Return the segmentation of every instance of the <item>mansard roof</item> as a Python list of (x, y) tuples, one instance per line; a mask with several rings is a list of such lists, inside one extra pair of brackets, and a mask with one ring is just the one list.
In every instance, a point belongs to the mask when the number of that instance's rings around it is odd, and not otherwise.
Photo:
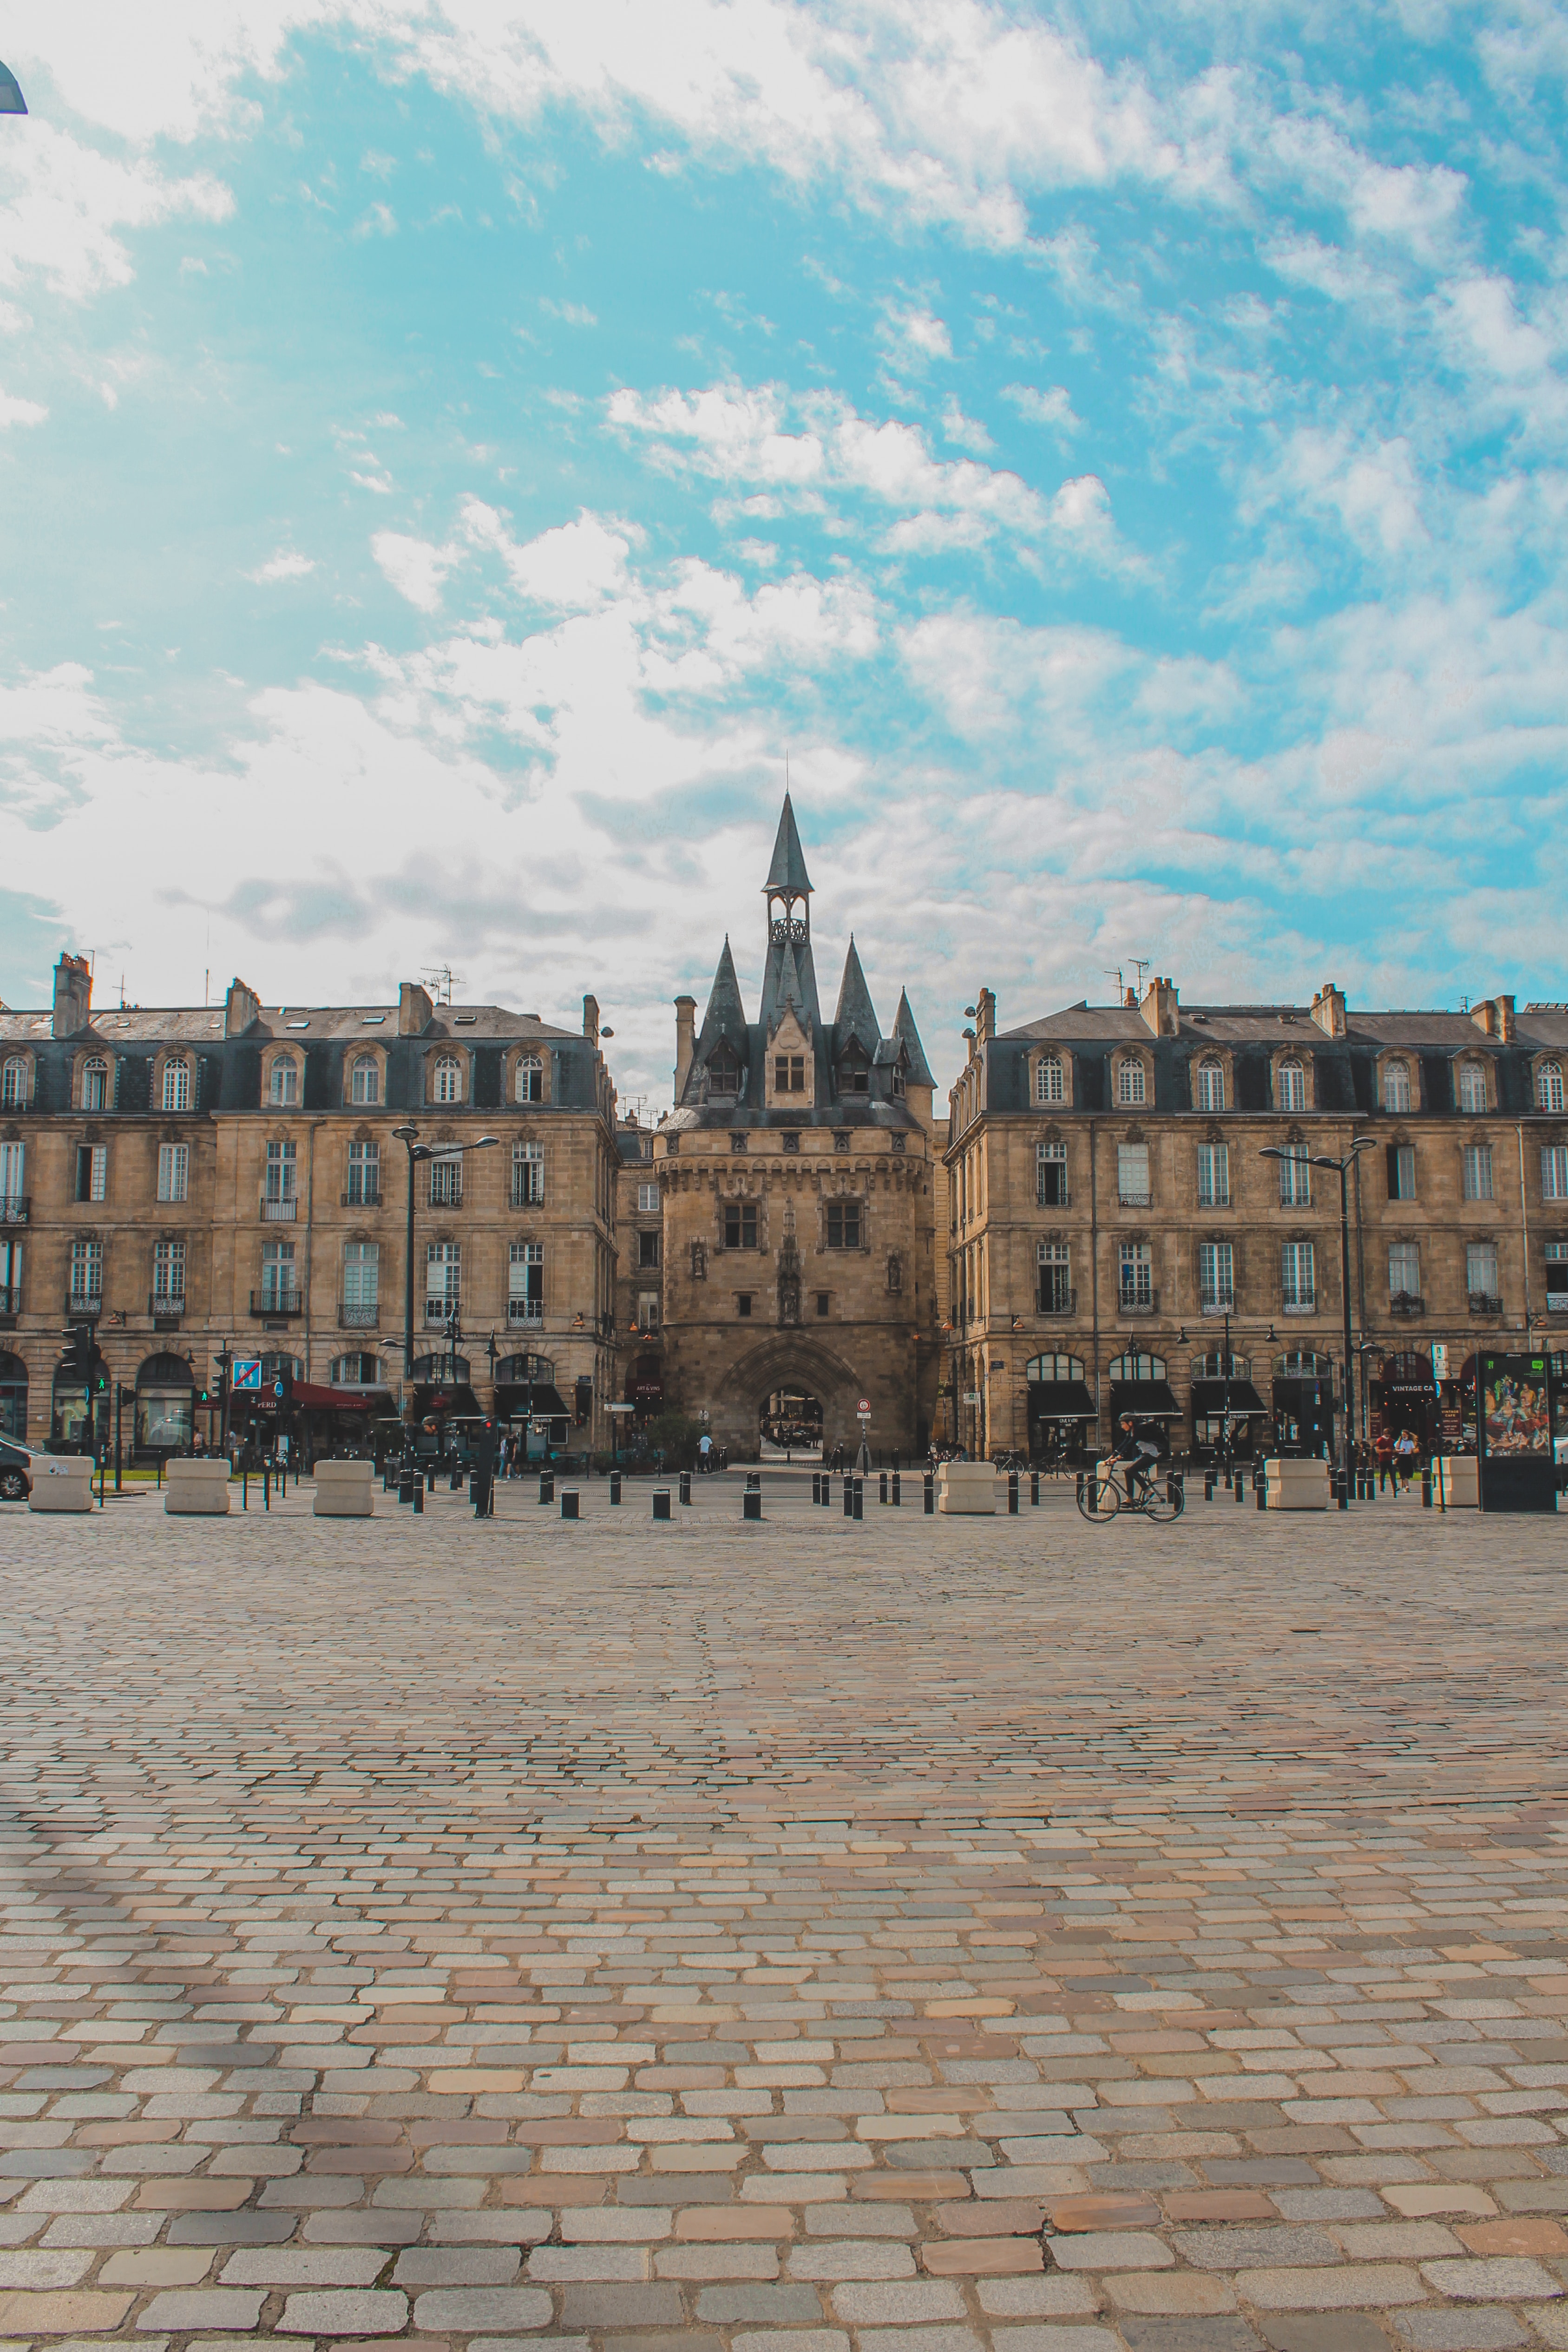
[(763, 887), (764, 893), (784, 893), (794, 897), (809, 896), (812, 892), (790, 797), (786, 792), (780, 818), (769, 872)]

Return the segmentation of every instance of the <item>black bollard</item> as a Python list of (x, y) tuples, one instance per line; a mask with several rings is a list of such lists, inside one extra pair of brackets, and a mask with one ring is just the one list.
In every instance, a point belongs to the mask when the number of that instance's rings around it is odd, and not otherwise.
[(894, 1507), (901, 1507), (901, 1492), (900, 1473), (895, 1468), (891, 1476), (890, 1504)]
[(655, 1488), (652, 1498), (654, 1520), (669, 1520), (671, 1517), (671, 1501), (670, 1491), (667, 1488)]
[(844, 1480), (843, 1499), (843, 1516), (847, 1518), (853, 1517), (854, 1480), (847, 1474)]
[(1205, 1471), (1204, 1485), (1204, 1497), (1205, 1502), (1213, 1502), (1215, 1490), (1215, 1479), (1212, 1472)]
[(934, 1475), (929, 1470), (923, 1475), (922, 1515), (934, 1515), (935, 1504), (935, 1486)]
[(612, 1506), (619, 1506), (622, 1501), (622, 1474), (617, 1470), (614, 1470), (610, 1473), (609, 1486), (609, 1499)]
[(821, 1475), (820, 1472), (813, 1472), (812, 1496), (813, 1506), (819, 1504), (820, 1499)]
[(853, 1518), (858, 1522), (863, 1517), (863, 1502), (864, 1482), (860, 1477), (856, 1477), (853, 1482)]
[(1016, 1471), (1009, 1471), (1007, 1477), (1007, 1512), (1009, 1516), (1017, 1516), (1019, 1508), (1019, 1482)]
[(415, 1488), (415, 1479), (412, 1471), (406, 1470), (400, 1475), (397, 1492), (400, 1504), (412, 1504)]
[(1030, 1475), (1030, 1501), (1032, 1507), (1037, 1507), (1040, 1502), (1040, 1476), (1037, 1469), (1032, 1469)]
[(577, 1521), (580, 1517), (578, 1491), (563, 1490), (560, 1498), (560, 1516), (563, 1520)]
[(822, 1475), (820, 1500), (823, 1507), (829, 1507), (831, 1503), (831, 1476), (826, 1473)]
[(889, 1474), (884, 1469), (879, 1475), (879, 1500), (881, 1505), (886, 1506), (889, 1501)]
[(484, 1518), (491, 1514), (491, 1492), (489, 1479), (476, 1471), (470, 1479), (470, 1496), (475, 1518)]
[(1235, 1500), (1238, 1506), (1243, 1504), (1245, 1500), (1245, 1483), (1243, 1475), (1238, 1472), (1236, 1475), (1234, 1487)]
[(678, 1485), (679, 1500), (681, 1506), (689, 1506), (691, 1502), (691, 1474), (688, 1471), (682, 1471), (678, 1474)]
[(1429, 1463), (1423, 1465), (1422, 1479), (1422, 1504), (1425, 1508), (1431, 1509), (1433, 1503), (1432, 1478)]
[(1261, 1511), (1268, 1509), (1266, 1480), (1258, 1479), (1255, 1485), (1256, 1507)]
[(459, 1466), (454, 1463), (450, 1474), (449, 1491), (456, 1493), (462, 1491), (462, 1473)]
[(1080, 1468), (1077, 1473), (1076, 1479), (1076, 1501), (1081, 1507), (1084, 1498), (1085, 1489), (1085, 1476), (1083, 1472)]
[(248, 1475), (247, 1468), (242, 1472), (242, 1510), (247, 1511), (248, 1506)]
[(418, 1515), (423, 1513), (425, 1488), (422, 1481), (415, 1485), (412, 1500), (414, 1512)]
[(552, 1473), (544, 1472), (540, 1474), (538, 1501), (541, 1506), (548, 1505), (554, 1500), (554, 1481)]
[(749, 1487), (742, 1492), (742, 1521), (762, 1521), (762, 1496), (760, 1487)]
[[(265, 1460), (263, 1465), (263, 1486), (264, 1508), (269, 1511), (270, 1506), (270, 1468)], [(160, 1474), (162, 1465), (160, 1461)]]

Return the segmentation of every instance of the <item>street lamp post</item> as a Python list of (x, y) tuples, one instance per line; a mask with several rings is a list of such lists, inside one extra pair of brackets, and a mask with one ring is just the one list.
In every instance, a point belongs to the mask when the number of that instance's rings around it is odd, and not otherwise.
[(404, 1340), (405, 1415), (405, 1428), (411, 1430), (413, 1411), (415, 1270), (415, 1166), (416, 1161), (459, 1159), (465, 1152), (498, 1145), (500, 1137), (486, 1135), (463, 1143), (425, 1143), (418, 1140), (419, 1130), (414, 1123), (406, 1123), (393, 1130), (395, 1137), (405, 1141), (407, 1152), (407, 1171)]
[[(1352, 1473), (1352, 1420), (1353, 1347), (1352, 1323), (1349, 1224), (1349, 1173), (1363, 1150), (1373, 1149), (1373, 1138), (1353, 1139), (1348, 1152), (1339, 1158), (1327, 1154), (1306, 1154), (1309, 1165), (1337, 1171), (1341, 1187), (1342, 1339), (1343, 1392), (1339, 1508), (1348, 1511)], [(1300, 1156), (1274, 1147), (1265, 1147), (1259, 1155), (1282, 1160)]]

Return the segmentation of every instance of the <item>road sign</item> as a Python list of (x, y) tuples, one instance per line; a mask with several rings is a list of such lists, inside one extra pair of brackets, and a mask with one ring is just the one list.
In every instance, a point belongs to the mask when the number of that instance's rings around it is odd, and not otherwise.
[(636, 1409), (634, 1404), (627, 1402), (610, 1403), (606, 1409), (610, 1414), (630, 1414), (635, 1412)]
[(977, 1407), (982, 1402), (981, 1394), (977, 1391), (964, 1392), (963, 1400), (966, 1405)]
[(871, 1411), (870, 1400), (862, 1399), (858, 1402), (857, 1413), (860, 1416), (868, 1416)]
[(236, 1358), (233, 1364), (232, 1385), (234, 1390), (258, 1392), (262, 1387), (261, 1359), (243, 1359)]
[(281, 1400), (284, 1394), (284, 1382), (279, 1379), (273, 1383), (273, 1394), (277, 1399)]

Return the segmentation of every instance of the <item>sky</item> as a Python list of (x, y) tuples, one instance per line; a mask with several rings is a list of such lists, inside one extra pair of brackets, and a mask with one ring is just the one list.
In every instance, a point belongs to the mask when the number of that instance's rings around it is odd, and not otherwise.
[(763, 881), (787, 772), (807, 854), (825, 1013), (851, 930), (885, 1027), (906, 983), (941, 1086), (959, 1070), (965, 1005), (991, 985), (1005, 1028), (1155, 969), (1192, 1001), (1304, 1001), (1332, 978), (1355, 1006), (1568, 999), (1563, 768), (1568, 744), (1567, 7), (1551, 0), (1274, 6), (1267, 0), (1090, 0), (1075, 11), (952, 0), (6, 0), (0, 46), (31, 110), (0, 118), (0, 998), (43, 1004), (61, 947), (91, 951), (98, 1003), (198, 1003), (238, 972), (270, 1003), (376, 1000), (445, 965), (456, 992), (578, 1025), (584, 992), (599, 997), (622, 1097), (668, 1103), (676, 993), (705, 999), (725, 931), (753, 1007), (763, 957)]

